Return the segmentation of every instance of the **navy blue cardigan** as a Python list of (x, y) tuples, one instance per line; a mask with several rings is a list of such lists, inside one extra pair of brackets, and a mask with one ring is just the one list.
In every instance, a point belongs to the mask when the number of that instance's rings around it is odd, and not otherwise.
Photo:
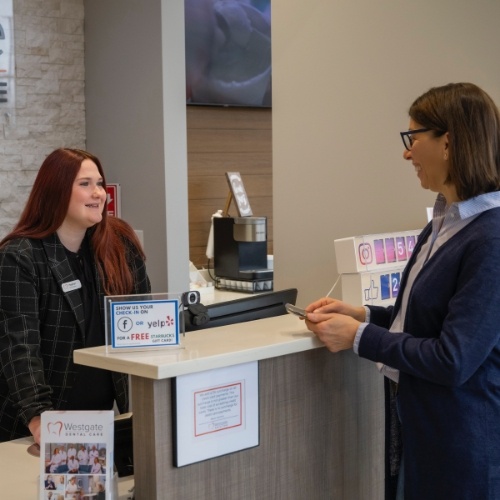
[(387, 329), (401, 305), (402, 291), (406, 285), (408, 274), (418, 252), (431, 233), (430, 223), (423, 231), (403, 276), (399, 296), (393, 308), (371, 307), (371, 321), (360, 340), (359, 355), (370, 360), (377, 361), (400, 370), (399, 395), (405, 463), (405, 500), (443, 500), (500, 499), (500, 207), (484, 212), (437, 250), (419, 273), (410, 292), (403, 333), (391, 333)]

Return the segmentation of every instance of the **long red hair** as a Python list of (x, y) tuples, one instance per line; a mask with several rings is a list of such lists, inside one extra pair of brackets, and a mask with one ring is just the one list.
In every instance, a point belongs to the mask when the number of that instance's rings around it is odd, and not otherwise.
[[(106, 187), (105, 176), (99, 159), (86, 151), (76, 149), (60, 148), (48, 155), (41, 166), (24, 209), (16, 226), (0, 243), (0, 247), (11, 240), (23, 237), (37, 239), (42, 239), (54, 233), (62, 224), (66, 216), (71, 197), (73, 184), (84, 160), (88, 159), (95, 163)], [(139, 256), (145, 260), (145, 256), (135, 232), (126, 222), (115, 217), (108, 217), (106, 201), (100, 222), (90, 229), (90, 238), (95, 260), (101, 276), (105, 293), (109, 295), (123, 295), (133, 292), (133, 277), (127, 261), (127, 241), (132, 244)]]

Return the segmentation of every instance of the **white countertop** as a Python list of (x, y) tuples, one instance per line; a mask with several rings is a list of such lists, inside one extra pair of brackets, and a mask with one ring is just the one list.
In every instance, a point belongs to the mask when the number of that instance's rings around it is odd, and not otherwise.
[(227, 326), (188, 332), (182, 339), (182, 348), (144, 351), (106, 352), (106, 346), (82, 349), (74, 351), (74, 359), (76, 363), (153, 379), (163, 379), (177, 376), (295, 353), (324, 346), (305, 326), (303, 321), (292, 315), (286, 314), (281, 316)]

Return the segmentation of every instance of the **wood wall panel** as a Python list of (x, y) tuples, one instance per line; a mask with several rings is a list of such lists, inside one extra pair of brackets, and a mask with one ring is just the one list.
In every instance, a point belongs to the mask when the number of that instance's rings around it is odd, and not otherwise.
[[(188, 174), (190, 259), (197, 267), (206, 267), (207, 259), (205, 254), (210, 225), (211, 215), (219, 209), (224, 208), (229, 188), (225, 176), (225, 172), (235, 171), (241, 174), (254, 215), (268, 217), (268, 253), (272, 253), (272, 119), (271, 109), (207, 107), (187, 106), (187, 117)], [(233, 204), (230, 209), (231, 215), (236, 215), (236, 209)]]
[(187, 106), (187, 112), (188, 128), (194, 129), (198, 128), (203, 129), (227, 129), (229, 123), (232, 129), (238, 128), (243, 129), (248, 129), (250, 122), (253, 129), (271, 129), (270, 123), (271, 109), (227, 107)]
[[(189, 131), (188, 146), (188, 151), (195, 153), (199, 152), (220, 153), (236, 153), (245, 152), (251, 154), (258, 152), (265, 152), (271, 148), (271, 138), (267, 130), (238, 129), (193, 129)], [(223, 109), (222, 111), (228, 111)]]
[[(191, 199), (196, 200), (210, 200), (216, 198), (226, 198), (228, 191), (228, 185), (225, 181), (224, 172), (220, 175), (214, 176), (209, 175), (205, 176), (200, 175), (195, 178), (191, 179), (189, 186)], [(245, 175), (244, 181), (247, 192), (258, 193), (260, 197), (265, 197), (267, 198), (272, 196), (272, 175)], [(253, 196), (249, 203), (253, 205)], [(221, 177), (223, 180), (221, 183)]]
[(254, 174), (266, 174), (271, 172), (272, 166), (271, 158), (268, 152), (255, 152), (251, 154), (247, 152), (227, 153), (195, 153), (191, 151), (189, 154), (189, 171), (191, 176), (204, 175), (224, 175), (225, 172), (234, 170), (233, 166), (238, 165), (241, 170), (247, 172), (251, 171)]

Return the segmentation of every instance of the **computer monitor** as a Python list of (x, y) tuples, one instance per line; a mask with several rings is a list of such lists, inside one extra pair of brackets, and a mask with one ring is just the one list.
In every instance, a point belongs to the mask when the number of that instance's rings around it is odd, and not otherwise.
[(188, 307), (183, 313), (185, 330), (187, 332), (239, 323), (277, 316), (286, 314), (285, 303), (296, 304), (298, 290), (294, 288), (281, 290), (253, 295), (239, 299), (211, 304), (203, 308), (203, 312), (205, 315), (205, 321), (197, 321), (197, 309), (190, 310)]

